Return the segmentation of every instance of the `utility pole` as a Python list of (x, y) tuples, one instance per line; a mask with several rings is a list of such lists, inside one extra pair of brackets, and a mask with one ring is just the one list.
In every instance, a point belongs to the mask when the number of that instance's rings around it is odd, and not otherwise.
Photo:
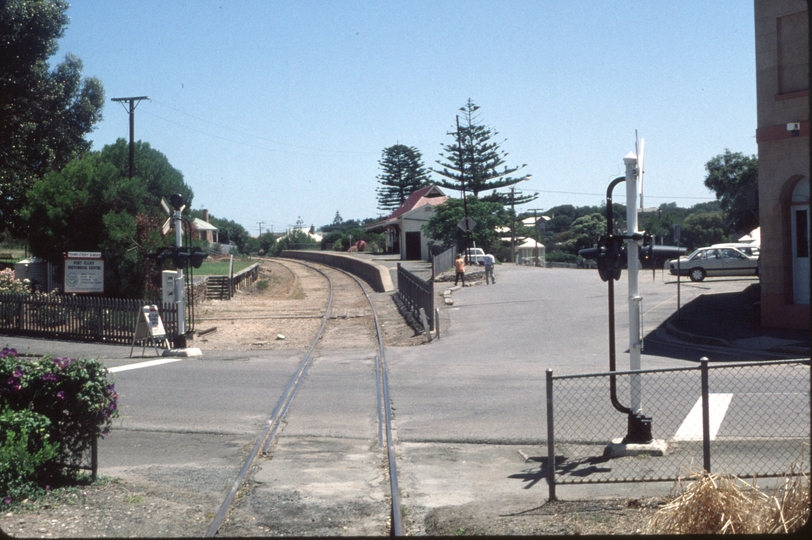
[(514, 199), (515, 187), (511, 187), (510, 190), (511, 214), (511, 262), (516, 263), (515, 252), (515, 212)]
[[(460, 175), (464, 207), (464, 218), (467, 223), (468, 216), (464, 170), (464, 158), (461, 143), (459, 125), (459, 116), (456, 114), (456, 131), (458, 146), (458, 151), (460, 162)], [(466, 264), (470, 264), (470, 256), (468, 252), (468, 249), (471, 244), (470, 230), (466, 230), (466, 240), (463, 252)]]
[(260, 221), (256, 223), (260, 224), (259, 225), (259, 237), (261, 237), (262, 233), (262, 225), (266, 222), (262, 221)]
[(112, 98), (111, 101), (118, 102), (129, 102), (129, 178), (132, 178), (134, 174), (134, 114), (136, 106), (141, 100), (150, 99), (146, 96), (140, 96), (138, 97)]
[(535, 261), (534, 262), (534, 266), (540, 266), (539, 261), (539, 254), (538, 250), (539, 240), (538, 219), (537, 212), (543, 211), (543, 209), (530, 209), (533, 211), (534, 219), (534, 228), (536, 233), (535, 236), (534, 257)]

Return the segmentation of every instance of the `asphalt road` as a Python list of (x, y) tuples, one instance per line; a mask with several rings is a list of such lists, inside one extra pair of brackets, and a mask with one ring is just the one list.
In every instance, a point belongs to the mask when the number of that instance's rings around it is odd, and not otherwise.
[[(597, 272), (530, 268), (503, 265), (497, 269), (496, 284), (462, 288), (453, 292), (454, 306), (447, 307), (440, 339), (427, 346), (388, 350), (393, 401), (398, 409), (398, 431), (400, 440), (489, 441), (538, 441), (545, 438), (545, 370), (552, 369), (555, 375), (609, 371), (607, 284), (598, 279)], [(663, 330), (664, 322), (677, 310), (676, 283), (658, 273), (655, 281), (649, 273), (641, 273), (639, 288), (643, 298), (645, 350), (642, 359), (643, 369), (694, 366), (703, 355), (714, 361), (773, 359), (775, 355), (755, 350), (740, 350), (678, 341)], [(615, 284), (617, 370), (629, 369), (627, 283), (622, 279)], [(743, 289), (755, 280), (748, 279), (683, 286), (680, 297), (684, 305), (700, 294)]]
[[(608, 371), (607, 284), (598, 279), (597, 272), (499, 265), (495, 285), (467, 287), (453, 291), (453, 305), (441, 307), (441, 339), (422, 346), (387, 349), (390, 389), (405, 492), (413, 491), (412, 504), (422, 500), (427, 505), (459, 501), (449, 494), (429, 496), (431, 482), (438, 491), (449, 490), (465, 471), (466, 455), (484, 469), (491, 463), (510, 466), (472, 475), (490, 479), (490, 489), (475, 482), (458, 487), (470, 493), (491, 489), (496, 493), (519, 491), (529, 502), (544, 500), (546, 488), (538, 479), (538, 470), (517, 459), (510, 445), (537, 456), (546, 437), (545, 372), (548, 368), (558, 375)], [(288, 351), (252, 351), (236, 353), (224, 352), (115, 373), (121, 417), (111, 435), (100, 444), (101, 474), (125, 476), (128, 470), (170, 464), (196, 471), (188, 477), (215, 496), (227, 487), (244, 452), (262, 427), (302, 356)], [(646, 345), (642, 360), (643, 369), (692, 366), (704, 355), (715, 361), (771, 359), (777, 355), (759, 350), (701, 345), (675, 339), (664, 330), (666, 321), (677, 311), (676, 281), (644, 271), (640, 277)], [(318, 394), (352, 389), (341, 379), (321, 378), (307, 384), (308, 401), (292, 407), (300, 435), (329, 437), (335, 426)], [(23, 352), (97, 356), (113, 368), (154, 358), (128, 358), (129, 347), (69, 344), (2, 337), (2, 341)], [(628, 310), (626, 274), (615, 286), (618, 370), (628, 369)], [(681, 298), (683, 306), (703, 294), (740, 291), (756, 281), (752, 279), (683, 283)], [(588, 425), (602, 415), (613, 415), (608, 400), (600, 397), (567, 412), (566, 422), (576, 426)], [(357, 351), (335, 351), (322, 361), (333, 365), (357, 356)], [(673, 399), (679, 411), (689, 411), (695, 396), (678, 395)], [(613, 495), (636, 489), (618, 485), (608, 489)], [(440, 459), (431, 445), (443, 445), (446, 450)], [(746, 424), (747, 417), (736, 413), (729, 418)], [(669, 420), (669, 431), (679, 423)], [(621, 426), (615, 436), (625, 435)], [(449, 451), (461, 453), (450, 459)]]

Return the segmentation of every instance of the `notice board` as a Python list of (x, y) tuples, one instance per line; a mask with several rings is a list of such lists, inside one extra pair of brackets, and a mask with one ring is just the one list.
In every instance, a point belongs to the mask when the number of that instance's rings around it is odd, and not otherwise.
[(65, 294), (104, 293), (104, 260), (99, 252), (69, 252), (64, 259), (63, 288)]

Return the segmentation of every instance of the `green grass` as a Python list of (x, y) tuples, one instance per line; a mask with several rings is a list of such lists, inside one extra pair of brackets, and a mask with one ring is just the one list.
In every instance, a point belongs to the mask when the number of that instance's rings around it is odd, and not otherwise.
[[(217, 262), (208, 262), (204, 261), (202, 265), (199, 269), (194, 269), (194, 274), (198, 276), (209, 275), (228, 275), (229, 271), (229, 260)], [(233, 270), (235, 274), (255, 263), (251, 261), (234, 260)]]

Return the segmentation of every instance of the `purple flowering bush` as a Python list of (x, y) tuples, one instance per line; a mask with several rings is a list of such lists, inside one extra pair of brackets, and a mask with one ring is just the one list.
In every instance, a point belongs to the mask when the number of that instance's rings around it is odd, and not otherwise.
[[(27, 433), (27, 442), (30, 451), (35, 453), (48, 445), (58, 448), (58, 453), (38, 465), (37, 477), (62, 475), (66, 472), (62, 469), (65, 464), (80, 464), (85, 451), (89, 449), (93, 439), (107, 435), (114, 419), (118, 416), (117, 404), (118, 396), (113, 385), (108, 379), (108, 370), (95, 359), (44, 356), (39, 358), (20, 358), (14, 349), (4, 348), (0, 352), (0, 403), (4, 411), (20, 414), (32, 413), (43, 420), (38, 429)], [(8, 433), (14, 433), (14, 429), (7, 428), (12, 423), (6, 422), (7, 426), (4, 433), (0, 424), (0, 442), (8, 439)], [(17, 432), (14, 436), (19, 445), (21, 434)], [(0, 484), (0, 496), (4, 488)]]

